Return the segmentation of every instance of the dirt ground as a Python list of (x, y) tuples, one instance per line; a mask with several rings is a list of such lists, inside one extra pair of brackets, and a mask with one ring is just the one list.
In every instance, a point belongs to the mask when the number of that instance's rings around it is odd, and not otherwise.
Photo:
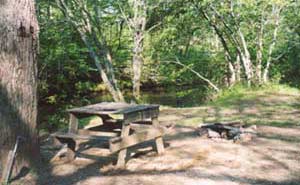
[[(165, 138), (167, 148), (164, 155), (158, 157), (151, 147), (149, 147), (136, 153), (128, 160), (126, 170), (120, 170), (114, 169), (112, 163), (116, 157), (98, 157), (97, 154), (104, 156), (105, 152), (98, 149), (92, 148), (81, 152), (78, 157), (74, 162), (65, 164), (55, 164), (44, 171), (42, 175), (37, 180), (38, 184), (45, 185), (98, 185), (125, 185), (129, 184), (146, 185), (162, 184), (171, 185), (238, 185), (257, 184), (272, 185), (276, 184), (289, 185), (293, 185), (300, 184), (300, 128), (279, 128), (267, 126), (259, 126), (259, 135), (250, 142), (237, 144), (230, 141), (216, 141), (205, 138), (198, 137), (193, 128), (183, 127), (176, 127), (171, 135)], [(28, 179), (24, 181), (18, 180), (20, 184), (32, 183)]]
[[(149, 142), (149, 146), (139, 149), (134, 148), (130, 150), (131, 157), (127, 162), (126, 170), (119, 170), (114, 168), (113, 163), (117, 156), (108, 156), (108, 151), (94, 147), (93, 143), (86, 143), (78, 152), (76, 160), (70, 163), (62, 164), (51, 164), (35, 175), (28, 175), (11, 183), (14, 184), (66, 185), (157, 185), (161, 184), (172, 185), (248, 185), (252, 184), (275, 185), (300, 185), (300, 149), (299, 104), (294, 104), (299, 100), (298, 97), (281, 94), (275, 94), (255, 103), (248, 101), (229, 108), (216, 110), (212, 107), (184, 108), (186, 109), (165, 108), (161, 111), (160, 122), (164, 124), (176, 123), (176, 126), (170, 134), (165, 137), (166, 150), (164, 155), (158, 156)], [(245, 115), (245, 119), (239, 118), (245, 122), (253, 123), (252, 117), (260, 122), (267, 122), (271, 120), (279, 120), (280, 122), (272, 121), (270, 125), (258, 124), (258, 134), (251, 141), (244, 143), (235, 143), (225, 140), (214, 140), (199, 137), (195, 131), (195, 125), (200, 123), (200, 119), (206, 118), (202, 122), (209, 120), (213, 122), (223, 117), (227, 119), (236, 120), (235, 115)], [(269, 126), (275, 123), (277, 127)]]

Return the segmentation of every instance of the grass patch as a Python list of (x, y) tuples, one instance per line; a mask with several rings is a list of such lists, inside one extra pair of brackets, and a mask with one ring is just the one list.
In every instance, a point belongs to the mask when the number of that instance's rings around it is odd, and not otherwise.
[(98, 116), (91, 116), (87, 117), (79, 119), (79, 128), (82, 128), (89, 124), (93, 122), (102, 122), (101, 118)]
[(222, 122), (231, 121), (241, 121), (246, 124), (267, 125), (279, 127), (285, 127), (300, 126), (300, 110), (299, 112), (300, 104), (300, 93), (299, 89), (294, 88), (284, 85), (273, 84), (263, 87), (259, 87), (249, 88), (241, 86), (236, 86), (231, 89), (222, 91), (213, 101), (204, 106), (198, 107), (198, 111), (193, 111), (190, 109), (185, 109), (183, 110), (177, 109), (179, 113), (184, 111), (187, 116), (181, 120), (177, 120), (176, 123), (187, 126), (196, 126), (202, 123)]
[[(284, 127), (295, 126), (299, 125), (299, 121), (297, 119), (300, 115), (293, 113), (300, 107), (298, 102), (300, 98), (300, 93), (299, 89), (293, 88), (286, 85), (272, 84), (263, 87), (259, 87), (249, 88), (241, 86), (237, 86), (229, 90), (221, 92), (215, 101), (211, 102), (209, 105), (213, 107), (217, 107), (223, 111), (227, 109), (234, 109), (239, 113), (230, 115), (226, 115), (227, 118), (237, 119), (241, 120), (247, 124), (270, 125), (280, 127)], [(220, 119), (224, 120), (224, 117)]]
[(280, 95), (289, 96), (300, 96), (300, 92), (299, 89), (287, 86), (287, 85), (272, 84), (261, 87), (247, 87), (240, 85), (234, 86), (233, 88), (221, 91), (212, 102), (211, 102), (207, 105), (214, 106), (218, 106), (229, 107), (237, 105), (249, 104), (253, 103), (262, 102), (263, 98), (266, 97), (276, 96)]

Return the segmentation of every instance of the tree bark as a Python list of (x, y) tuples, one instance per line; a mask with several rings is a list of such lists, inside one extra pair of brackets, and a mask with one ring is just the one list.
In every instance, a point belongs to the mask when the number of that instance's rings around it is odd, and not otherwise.
[(17, 153), (18, 154), (15, 162), (13, 171), (16, 173), (20, 171), (22, 167), (29, 167), (39, 162), (39, 151), (36, 127), (37, 107), (37, 62), (38, 34), (39, 28), (35, 13), (35, 6), (33, 0), (0, 0), (0, 87), (0, 162), (2, 170), (6, 170), (5, 166), (7, 158), (8, 152), (13, 149), (17, 137), (22, 136), (27, 140), (20, 144)]
[(188, 66), (183, 64), (183, 63), (180, 62), (178, 58), (176, 58), (176, 61), (173, 61), (171, 62), (179, 65), (187, 69), (193, 73), (200, 78), (200, 79), (204, 81), (210, 86), (217, 92), (221, 91), (220, 90), (219, 88), (208, 79), (203, 76), (199, 73), (194, 70)]
[(263, 45), (264, 27), (264, 21), (263, 16), (262, 14), (257, 34), (257, 43), (256, 60), (256, 78), (259, 84), (261, 84), (262, 80), (262, 68), (263, 50)]
[(277, 36), (280, 23), (280, 13), (282, 8), (281, 7), (279, 8), (275, 6), (277, 5), (273, 5), (273, 13), (275, 21), (274, 20), (274, 25), (273, 38), (268, 50), (268, 57), (265, 69), (264, 68), (263, 78), (263, 82), (265, 83), (269, 82), (268, 81), (269, 70), (272, 59), (273, 50), (275, 46), (277, 40)]
[(133, 7), (134, 15), (132, 19), (131, 20), (131, 27), (133, 34), (134, 45), (133, 48), (133, 57), (132, 61), (133, 77), (133, 93), (134, 97), (138, 100), (140, 99), (140, 94), (141, 78), (143, 63), (143, 58), (142, 56), (144, 48), (143, 49), (143, 44), (145, 33), (146, 20), (147, 12), (146, 4), (145, 0), (134, 0), (133, 3)]
[(228, 82), (228, 86), (230, 87), (234, 85), (236, 81), (236, 73), (233, 65), (230, 61), (228, 64), (229, 74), (230, 72), (230, 74)]
[(235, 66), (234, 66), (236, 73), (236, 81), (239, 82), (241, 81), (241, 69), (240, 60), (240, 56), (238, 55), (237, 54), (236, 59)]
[(241, 55), (241, 59), (243, 63), (243, 68), (244, 66), (245, 73), (247, 80), (248, 86), (252, 86), (251, 85), (253, 78), (253, 73), (251, 57), (248, 48), (247, 43), (245, 39), (244, 35), (240, 29), (239, 27), (238, 32), (238, 33), (242, 47), (243, 48), (242, 51), (239, 49)]

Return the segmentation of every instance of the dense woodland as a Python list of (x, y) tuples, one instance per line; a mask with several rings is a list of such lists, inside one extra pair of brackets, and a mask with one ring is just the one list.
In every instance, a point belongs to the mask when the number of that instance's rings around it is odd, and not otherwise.
[(263, 89), (271, 84), (283, 84), (300, 89), (300, 2), (296, 0), (98, 0), (26, 0), (22, 3), (14, 0), (10, 3), (6, 0), (0, 0), (0, 112), (1, 128), (0, 146), (6, 146), (0, 152), (0, 172), (7, 158), (8, 150), (15, 143), (17, 135), (25, 135), (32, 139), (22, 148), (23, 154), (17, 161), (17, 166), (22, 166), (39, 154), (38, 149), (38, 131), (49, 133), (66, 128), (68, 120), (65, 110), (71, 107), (106, 101), (137, 103), (154, 103), (174, 107), (184, 107), (199, 106), (238, 88)]
[[(143, 91), (155, 90), (164, 91), (174, 91), (177, 98), (198, 94), (198, 99), (207, 100), (213, 94), (223, 89), (227, 89), (237, 84), (243, 84), (249, 86), (263, 86), (268, 83), (285, 83), (295, 86), (299, 86), (299, 65), (300, 31), (299, 22), (300, 18), (298, 1), (264, 0), (232, 0), (218, 1), (208, 0), (204, 1), (190, 0), (134, 0), (126, 1), (122, 0), (114, 1), (108, 0), (96, 1), (74, 0), (39, 0), (37, 4), (37, 14), (40, 26), (39, 77), (39, 90), (40, 104), (47, 109), (62, 110), (72, 104), (88, 104), (94, 96), (107, 95), (105, 100), (124, 101), (143, 101)], [(53, 113), (50, 118), (54, 125), (61, 121), (61, 116)]]

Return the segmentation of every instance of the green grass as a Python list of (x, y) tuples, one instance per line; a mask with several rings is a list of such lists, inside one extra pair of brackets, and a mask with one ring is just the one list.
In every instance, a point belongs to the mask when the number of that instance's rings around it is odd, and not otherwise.
[[(161, 112), (160, 119), (178, 124), (178, 125), (191, 126), (196, 126), (202, 123), (208, 123), (228, 121), (241, 121), (246, 124), (269, 125), (280, 127), (300, 126), (300, 90), (284, 85), (272, 84), (264, 87), (249, 88), (241, 86), (236, 86), (230, 89), (220, 92), (213, 101), (201, 106), (188, 108), (177, 108), (170, 106), (160, 106)], [(93, 121), (97, 121), (98, 117), (93, 116), (79, 120), (79, 127), (81, 128)], [(66, 130), (68, 125), (66, 118), (65, 120), (65, 124), (61, 124)], [(58, 118), (51, 121), (57, 124), (60, 120)]]
[(87, 117), (79, 119), (79, 128), (83, 128), (92, 122), (101, 122), (101, 118), (98, 116), (90, 116), (88, 117)]
[(179, 109), (176, 113), (179, 120), (175, 120), (177, 124), (183, 125), (196, 126), (202, 123), (207, 123), (227, 121), (241, 121), (246, 124), (269, 125), (280, 127), (285, 127), (300, 126), (300, 90), (284, 85), (272, 84), (264, 87), (249, 88), (241, 86), (236, 86), (231, 89), (223, 91), (212, 101), (203, 106), (196, 108), (199, 111), (195, 111), (195, 107), (192, 112), (191, 109)]
[(250, 88), (239, 85), (235, 86), (234, 87), (230, 89), (224, 90), (217, 95), (215, 100), (209, 103), (208, 105), (215, 106), (221, 106), (228, 107), (242, 103), (243, 104), (248, 102), (257, 101), (257, 97), (276, 95), (295, 96), (299, 96), (300, 94), (300, 93), (299, 89), (287, 86), (288, 85), (271, 84), (266, 86), (260, 87), (254, 87)]

